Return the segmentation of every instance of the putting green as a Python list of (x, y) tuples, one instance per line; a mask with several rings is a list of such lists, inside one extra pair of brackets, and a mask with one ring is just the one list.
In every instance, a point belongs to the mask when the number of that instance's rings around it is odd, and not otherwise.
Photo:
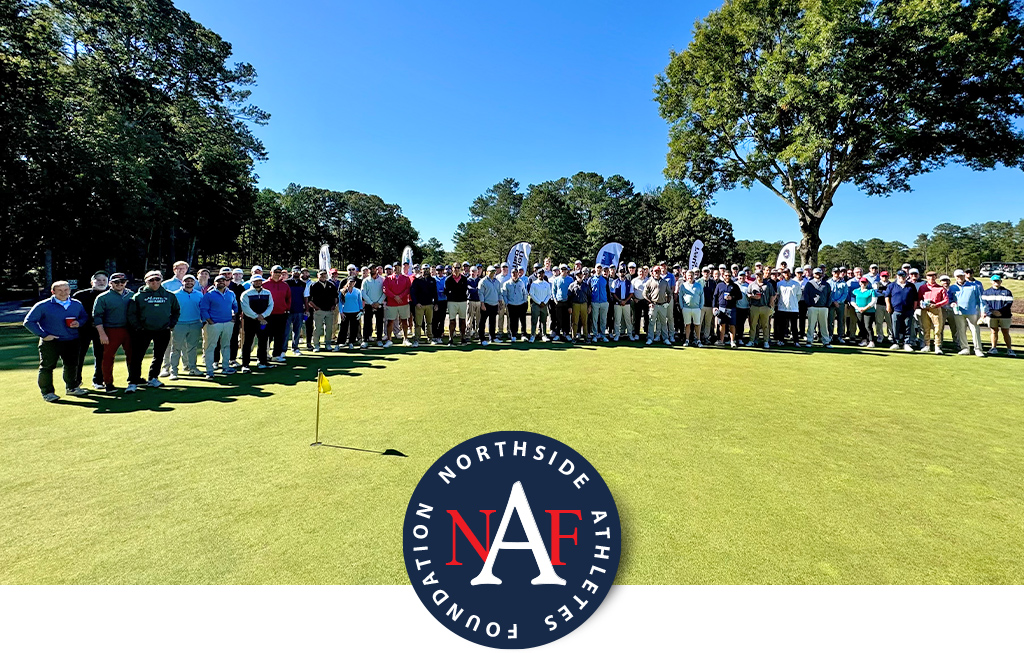
[[(690, 350), (635, 346), (426, 348), (301, 356), (274, 370), (210, 382), (189, 379), (131, 396), (88, 396), (45, 405), (35, 385), (35, 341), (19, 327), (0, 328), (0, 416), (0, 583), (406, 583), (400, 533), (407, 501), (421, 475), (440, 454), (463, 439), (494, 430), (531, 430), (562, 440), (585, 455), (603, 475), (616, 498), (624, 527), (619, 583), (1024, 583), (1024, 413), (1024, 361), (901, 353), (878, 350)], [(315, 417), (317, 367), (328, 373), (334, 393), (321, 399), (321, 435), (327, 442), (375, 450), (398, 448), (408, 459), (311, 446)]]

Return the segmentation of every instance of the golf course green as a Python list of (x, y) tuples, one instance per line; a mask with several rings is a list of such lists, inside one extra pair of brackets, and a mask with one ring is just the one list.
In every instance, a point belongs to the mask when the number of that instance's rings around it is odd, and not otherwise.
[[(1024, 564), (1024, 362), (997, 355), (984, 359), (859, 349), (697, 350), (633, 344), (581, 346), (548, 345), (374, 350), (300, 356), (271, 370), (206, 381), (191, 377), (129, 396), (96, 394), (45, 404), (36, 388), (36, 340), (18, 325), (0, 329), (0, 583), (241, 583), (406, 584), (401, 532), (407, 501), (424, 471), (448, 448), (470, 437), (496, 430), (531, 430), (566, 442), (598, 468), (615, 496), (624, 529), (619, 584), (796, 583), (1023, 583)], [(406, 458), (311, 446), (314, 437), (317, 369), (327, 374), (334, 391), (320, 398), (320, 438), (329, 443), (372, 450), (398, 449)], [(117, 383), (124, 384), (124, 363), (117, 364)]]

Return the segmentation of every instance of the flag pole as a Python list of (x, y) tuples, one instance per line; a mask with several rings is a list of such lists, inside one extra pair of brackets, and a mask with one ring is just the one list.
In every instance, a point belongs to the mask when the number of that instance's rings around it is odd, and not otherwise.
[(317, 377), (316, 384), (317, 382), (316, 391), (317, 396), (316, 415), (315, 442), (310, 445), (312, 446), (320, 446), (319, 437), (319, 416), (320, 390), (321, 370), (318, 369)]

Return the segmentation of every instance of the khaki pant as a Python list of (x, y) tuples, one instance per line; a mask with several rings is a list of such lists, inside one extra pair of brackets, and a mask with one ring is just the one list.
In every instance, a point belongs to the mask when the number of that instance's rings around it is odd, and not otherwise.
[(507, 333), (508, 329), (508, 313), (506, 304), (502, 303), (499, 307), (497, 318), (497, 331), (499, 335)]
[(480, 330), (480, 302), (469, 302), (469, 305), (466, 310), (466, 331), (475, 336)]
[(981, 337), (981, 331), (979, 325), (979, 315), (955, 315), (955, 319), (957, 334), (957, 344), (960, 350), (968, 349), (967, 330), (971, 331), (974, 346), (976, 351), (981, 351), (982, 346)]
[(314, 332), (313, 345), (314, 349), (319, 349), (323, 338), (325, 347), (330, 347), (334, 334), (334, 311), (329, 311), (315, 310), (313, 314), (314, 328)]
[(762, 342), (767, 343), (770, 339), (770, 318), (772, 309), (768, 306), (750, 306), (750, 320), (751, 324), (750, 331), (750, 340), (756, 342), (758, 334), (758, 330), (762, 329)]
[(651, 328), (647, 339), (652, 340), (660, 336), (663, 341), (667, 342), (669, 338), (669, 333), (668, 318), (671, 308), (669, 303), (663, 304), (651, 304)]
[(184, 358), (184, 368), (189, 371), (197, 369), (197, 357), (202, 335), (202, 324), (198, 322), (184, 324), (178, 323), (172, 331), (171, 359), (170, 370), (176, 374), (182, 358)]
[(883, 324), (884, 326), (885, 336), (892, 340), (893, 338), (893, 329), (891, 315), (885, 306), (883, 301), (876, 306), (875, 319), (876, 337), (880, 340), (883, 336)]
[(428, 340), (433, 340), (433, 334), (432, 323), (434, 312), (433, 305), (416, 305), (414, 314), (415, 316), (415, 341), (419, 342), (421, 335), (421, 326), (425, 321)]
[(207, 375), (214, 376), (214, 354), (216, 350), (220, 350), (223, 369), (227, 369), (230, 353), (231, 339), (234, 323), (230, 321), (225, 323), (206, 324), (203, 328), (204, 350), (204, 362), (206, 367)]
[(617, 338), (623, 335), (625, 335), (631, 338), (633, 336), (632, 321), (632, 308), (630, 304), (620, 305), (616, 303), (613, 308), (614, 331), (613, 335)]
[(828, 308), (824, 307), (808, 307), (807, 312), (806, 340), (809, 345), (813, 343), (815, 326), (819, 330), (821, 338), (823, 344), (830, 344), (831, 340), (828, 331)]
[(674, 298), (668, 303), (667, 318), (667, 326), (669, 334), (670, 339), (674, 340), (675, 336), (674, 314), (675, 314), (674, 308), (675, 302)]
[(945, 322), (942, 308), (933, 306), (921, 310), (921, 324), (924, 335), (924, 344), (928, 345), (933, 338), (932, 331), (934, 327), (935, 330), (934, 340), (936, 345), (941, 347), (944, 335)]
[(570, 322), (572, 332), (574, 337), (582, 336), (587, 336), (588, 310), (588, 304), (572, 304), (572, 313)]
[(853, 339), (858, 329), (858, 314), (852, 304), (846, 302), (845, 307), (845, 337)]
[(701, 312), (701, 338), (706, 340), (710, 338), (715, 320), (714, 312), (712, 307), (702, 307)]

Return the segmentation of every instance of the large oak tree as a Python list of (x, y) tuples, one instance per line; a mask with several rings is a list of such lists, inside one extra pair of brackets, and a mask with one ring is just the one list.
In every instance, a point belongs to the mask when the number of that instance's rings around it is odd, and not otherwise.
[(955, 161), (977, 169), (1024, 166), (1024, 134), (1016, 122), (1024, 113), (1024, 33), (1020, 0), (730, 0), (697, 24), (687, 50), (671, 54), (671, 61), (656, 83), (656, 98), (671, 129), (667, 176), (689, 182), (707, 199), (720, 190), (762, 184), (796, 211), (802, 235), (800, 250), (804, 262), (816, 262), (820, 242), (819, 231), (840, 186), (849, 182), (871, 195), (910, 190), (909, 178)]

